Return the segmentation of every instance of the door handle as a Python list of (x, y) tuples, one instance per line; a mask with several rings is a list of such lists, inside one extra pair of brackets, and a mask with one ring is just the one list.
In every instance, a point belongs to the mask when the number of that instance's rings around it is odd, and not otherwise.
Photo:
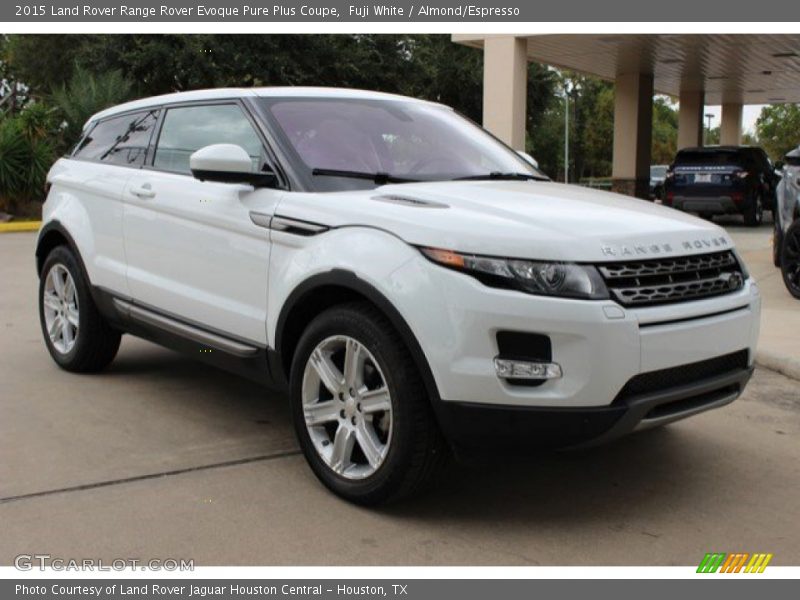
[(130, 193), (135, 196), (142, 199), (147, 199), (155, 197), (156, 193), (152, 188), (151, 184), (145, 183), (138, 186), (134, 186), (130, 188)]

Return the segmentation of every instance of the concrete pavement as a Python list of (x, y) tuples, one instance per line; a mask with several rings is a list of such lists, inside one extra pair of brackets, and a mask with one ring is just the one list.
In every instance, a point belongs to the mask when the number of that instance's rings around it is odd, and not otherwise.
[(737, 248), (762, 291), (762, 309), (761, 332), (756, 360), (761, 365), (800, 380), (800, 302), (789, 294), (784, 285), (780, 270), (772, 264), (772, 224), (755, 229), (743, 227), (733, 217), (725, 220), (720, 219), (719, 224), (725, 226), (736, 242)]
[[(52, 363), (42, 343), (36, 315), (36, 282), (32, 257), (34, 237), (30, 234), (0, 235), (0, 505), (0, 564), (10, 564), (18, 553), (46, 553), (65, 558), (194, 558), (197, 565), (300, 564), (316, 565), (575, 564), (664, 565), (697, 563), (708, 550), (774, 552), (773, 564), (800, 564), (800, 505), (800, 383), (761, 368), (741, 399), (724, 409), (588, 451), (546, 455), (515, 463), (499, 461), (478, 467), (451, 466), (433, 493), (382, 511), (357, 508), (338, 500), (319, 485), (296, 450), (285, 398), (272, 396), (260, 387), (145, 342), (126, 337), (117, 359), (103, 375), (79, 376), (61, 371)], [(760, 229), (744, 255), (754, 273), (769, 276), (747, 253), (758, 255)]]

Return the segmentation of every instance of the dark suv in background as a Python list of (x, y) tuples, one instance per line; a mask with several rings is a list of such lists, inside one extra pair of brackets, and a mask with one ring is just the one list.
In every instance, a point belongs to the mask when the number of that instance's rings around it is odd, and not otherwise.
[(681, 210), (699, 213), (702, 217), (711, 219), (716, 214), (742, 214), (748, 227), (761, 224), (764, 210), (775, 211), (776, 187), (780, 180), (763, 149), (749, 146), (711, 146), (684, 149), (679, 151), (667, 174), (664, 186), (664, 204)]

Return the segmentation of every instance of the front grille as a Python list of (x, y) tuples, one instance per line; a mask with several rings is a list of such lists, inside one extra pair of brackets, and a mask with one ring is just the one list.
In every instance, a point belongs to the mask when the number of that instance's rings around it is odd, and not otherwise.
[(612, 298), (624, 306), (652, 306), (715, 296), (729, 293), (739, 290), (745, 284), (741, 268), (733, 252), (725, 251), (716, 253), (683, 257), (600, 264), (597, 267), (605, 281)]
[(630, 379), (616, 397), (615, 403), (623, 402), (629, 398), (655, 392), (663, 391), (678, 387), (695, 383), (711, 378), (747, 368), (749, 355), (747, 348), (733, 353), (697, 362), (655, 371), (639, 374)]

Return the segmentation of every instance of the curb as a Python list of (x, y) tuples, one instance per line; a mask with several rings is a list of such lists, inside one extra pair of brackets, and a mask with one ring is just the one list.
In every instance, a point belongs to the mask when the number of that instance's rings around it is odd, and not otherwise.
[(37, 231), (41, 226), (41, 221), (24, 221), (16, 222), (13, 221), (5, 223), (0, 223), (0, 233), (17, 232), (26, 232)]
[(787, 377), (800, 381), (800, 358), (796, 358), (780, 355), (769, 351), (757, 350), (755, 360), (756, 364), (762, 367), (782, 374)]

